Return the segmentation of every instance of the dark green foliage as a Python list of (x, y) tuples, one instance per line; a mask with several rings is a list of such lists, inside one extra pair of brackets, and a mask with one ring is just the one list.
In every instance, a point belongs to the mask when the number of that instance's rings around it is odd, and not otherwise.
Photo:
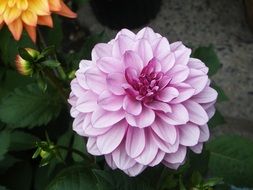
[(31, 127), (43, 125), (47, 124), (48, 122), (57, 117), (61, 109), (61, 102), (59, 96), (53, 91), (49, 91), (44, 92), (38, 88), (37, 84), (32, 84), (22, 87), (18, 88), (4, 98), (2, 100), (0, 104), (0, 119), (4, 122), (11, 125), (15, 128), (20, 127)]
[(227, 136), (223, 135), (214, 139), (206, 145), (210, 152), (210, 156), (209, 169), (210, 173), (214, 176), (221, 177), (228, 183), (233, 184), (237, 186), (246, 186), (253, 187), (252, 174), (253, 176), (253, 144), (252, 140), (245, 139), (239, 136)]

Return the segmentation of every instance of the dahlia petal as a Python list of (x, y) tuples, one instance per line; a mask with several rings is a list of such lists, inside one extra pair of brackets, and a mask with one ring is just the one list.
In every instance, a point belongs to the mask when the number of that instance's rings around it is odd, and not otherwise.
[[(158, 37), (158, 40), (154, 40), (157, 41), (155, 45), (157, 45), (153, 48), (154, 56), (160, 60), (164, 59), (170, 52), (170, 45), (167, 39), (168, 38), (163, 37), (159, 39)], [(153, 45), (154, 43), (153, 41), (152, 45), (155, 46)]]
[(77, 81), (77, 79), (75, 79), (71, 81), (71, 88), (72, 92), (75, 96), (80, 97), (84, 95), (87, 91), (81, 87)]
[(187, 151), (185, 146), (180, 146), (177, 152), (173, 153), (166, 154), (164, 158), (165, 161), (172, 164), (181, 163), (183, 162), (186, 156), (186, 153)]
[(147, 65), (149, 62), (153, 57), (153, 52), (151, 46), (147, 40), (143, 39), (142, 38), (139, 42), (138, 47), (138, 53), (141, 58), (143, 61), (144, 65)]
[(124, 120), (120, 122), (111, 127), (111, 129), (109, 130), (104, 134), (97, 137), (97, 146), (99, 150), (102, 154), (108, 154), (115, 150), (120, 144), (123, 139), (124, 136), (127, 129), (127, 124)]
[(99, 150), (96, 143), (96, 138), (94, 137), (89, 137), (87, 143), (86, 147), (88, 152), (93, 155), (100, 156), (98, 155), (102, 155), (102, 154)]
[(86, 135), (85, 134), (82, 126), (83, 121), (85, 116), (83, 116), (82, 114), (78, 116), (74, 119), (73, 126), (73, 130), (78, 134), (82, 136)]
[(172, 78), (168, 76), (164, 76), (161, 80), (161, 82), (160, 80), (158, 85), (160, 90), (164, 88), (170, 83), (171, 79)]
[(190, 71), (189, 70), (187, 66), (181, 65), (175, 65), (172, 69), (167, 72), (167, 76), (168, 74), (171, 78), (171, 79), (170, 83), (173, 84), (177, 84), (182, 82), (186, 80), (188, 76)]
[(141, 164), (136, 163), (134, 166), (126, 170), (123, 171), (128, 175), (133, 177), (136, 176), (142, 172), (142, 171), (147, 167)]
[(35, 13), (29, 10), (24, 11), (22, 12), (22, 16), (20, 17), (22, 17), (22, 21), (28, 25), (31, 26), (36, 26), (37, 24), (38, 17), (37, 16)]
[(49, 6), (51, 11), (60, 11), (61, 9), (61, 2), (60, 1), (62, 0), (49, 0), (48, 3), (49, 1)]
[(104, 74), (98, 69), (94, 67), (93, 68), (89, 68), (85, 73), (86, 81), (86, 83), (89, 87), (94, 93), (99, 94), (106, 90), (106, 78)]
[(142, 111), (142, 104), (138, 101), (137, 100), (127, 96), (125, 96), (123, 102), (123, 109), (128, 113), (136, 116), (140, 114)]
[(73, 118), (77, 117), (77, 115), (81, 112), (77, 111), (73, 106), (70, 110), (70, 114)]
[(135, 49), (136, 44), (134, 40), (129, 37), (125, 35), (119, 35), (117, 40), (115, 40), (115, 41), (112, 48), (112, 56), (117, 58), (121, 58), (125, 53), (127, 51), (131, 50), (135, 50), (136, 48)]
[(34, 43), (36, 42), (36, 27), (34, 26), (24, 25), (25, 28), (29, 36)]
[(194, 123), (199, 125), (203, 125), (207, 123), (209, 119), (207, 114), (206, 112), (201, 105), (191, 100), (188, 100), (184, 102), (184, 105), (188, 111), (189, 115), (189, 120)]
[(183, 125), (178, 127), (179, 131), (180, 144), (186, 146), (193, 146), (197, 144), (200, 136), (200, 131), (199, 127), (193, 124), (188, 124), (190, 123)]
[(117, 95), (121, 95), (125, 94), (125, 89), (121, 86), (123, 86), (123, 84), (127, 83), (125, 78), (123, 74), (121, 73), (112, 73), (114, 74), (109, 74), (106, 79), (108, 89), (114, 94)]
[(92, 53), (92, 59), (93, 61), (97, 61), (99, 58), (106, 57), (111, 57), (112, 55), (112, 46), (113, 45), (104, 43), (100, 43), (96, 45), (95, 46), (93, 49), (91, 55)]
[(155, 32), (149, 27), (145, 27), (136, 34), (136, 39), (145, 39), (151, 42), (152, 41), (157, 38), (157, 36)]
[(166, 113), (168, 112), (172, 112), (171, 106), (168, 104), (163, 102), (157, 101), (152, 101), (154, 102), (144, 103), (145, 106), (149, 108), (154, 110), (155, 111), (162, 111)]
[(157, 115), (167, 123), (171, 125), (177, 125), (186, 124), (189, 120), (189, 115), (187, 110), (184, 105), (180, 104), (174, 104), (176, 105), (171, 105), (172, 109), (172, 112), (170, 113), (165, 113), (167, 114), (161, 113), (157, 113)]
[(195, 153), (200, 154), (202, 151), (203, 147), (203, 143), (200, 143), (196, 145), (189, 148)]
[(153, 110), (149, 109), (144, 106), (142, 107), (142, 111), (138, 116), (134, 116), (130, 114), (126, 114), (126, 119), (128, 123), (132, 126), (140, 128), (143, 128), (149, 126), (154, 122), (155, 118), (155, 114)]
[(212, 117), (213, 117), (216, 111), (214, 106), (212, 106), (207, 109), (206, 110), (207, 113), (210, 120)]
[(168, 143), (160, 138), (157, 134), (153, 132), (152, 134), (151, 132), (151, 136), (154, 142), (155, 142), (159, 149), (167, 153), (173, 153), (177, 151), (179, 146), (179, 139), (178, 134), (175, 142), (176, 143), (172, 144)]
[(12, 6), (14, 7), (8, 8), (6, 9), (3, 14), (3, 18), (5, 22), (7, 25), (11, 24), (11, 23), (19, 18), (22, 12), (23, 11), (19, 10), (16, 6)]
[(49, 5), (47, 1), (35, 0), (31, 1), (29, 1), (29, 9), (35, 11), (36, 14), (40, 16), (50, 15)]
[(1, 16), (4, 12), (6, 8), (7, 2), (8, 1), (2, 0), (0, 2), (0, 14)]
[(161, 101), (165, 102), (169, 102), (173, 99), (177, 97), (179, 94), (179, 92), (176, 88), (172, 87), (167, 87), (163, 89), (158, 93), (156, 98)]
[(200, 129), (200, 133), (199, 142), (205, 142), (209, 139), (210, 135), (209, 129), (207, 125), (207, 124), (203, 125), (198, 128)]
[(82, 136), (85, 136), (94, 137), (105, 134), (110, 128), (111, 127), (105, 128), (95, 128), (90, 124), (88, 125), (86, 125), (88, 126), (84, 128), (84, 133), (86, 134)]
[(124, 170), (128, 169), (132, 167), (136, 164), (136, 161), (127, 155), (127, 154), (124, 148), (124, 143), (120, 145), (117, 149), (112, 152), (112, 157), (115, 164), (119, 169)]
[(123, 71), (124, 67), (122, 62), (119, 60), (115, 58), (111, 57), (104, 57), (100, 59), (96, 61), (96, 63), (98, 67), (102, 72), (107, 73), (112, 73), (119, 72)]
[(115, 163), (112, 158), (112, 154), (107, 154), (106, 156), (105, 154), (105, 159), (107, 163), (113, 170), (117, 168), (116, 164)]
[(169, 71), (175, 64), (175, 57), (173, 53), (170, 53), (162, 59), (160, 59), (162, 70), (161, 68), (162, 72), (167, 73), (167, 71)]
[(190, 73), (188, 79), (185, 81), (186, 83), (191, 85), (195, 90), (195, 95), (202, 91), (205, 87), (208, 81), (208, 76), (202, 73), (204, 72), (193, 69), (190, 69)]
[(138, 72), (136, 73), (140, 73), (143, 67), (143, 62), (139, 55), (135, 52), (133, 51), (126, 51), (123, 56), (124, 61), (126, 68), (130, 67), (135, 69)]
[(127, 80), (128, 84), (132, 85), (136, 84), (136, 81), (140, 80), (138, 79), (138, 75), (137, 70), (132, 67), (128, 67), (125, 71), (125, 79)]
[(161, 119), (157, 118), (153, 124), (151, 126), (152, 130), (163, 140), (168, 143), (173, 144), (176, 142), (177, 135), (177, 131), (174, 125), (169, 125), (166, 123)]
[(122, 110), (121, 110), (114, 112), (107, 111), (103, 109), (98, 107), (92, 114), (91, 122), (93, 126), (93, 127), (98, 128), (106, 128), (111, 126), (117, 123), (123, 119), (125, 115), (124, 111)]
[(209, 69), (205, 65), (201, 60), (194, 58), (190, 58), (188, 64), (189, 67), (192, 68), (197, 69), (195, 70), (200, 70), (204, 73), (207, 74)]
[(37, 21), (39, 25), (44, 25), (52, 28), (53, 26), (53, 21), (51, 16), (47, 15), (43, 16), (38, 16), (38, 21)]
[(61, 7), (60, 11), (54, 11), (58, 14), (69, 18), (76, 18), (77, 16), (77, 14), (70, 10), (67, 6), (63, 1), (60, 1), (61, 5)]
[(145, 134), (143, 129), (136, 128), (132, 127), (128, 127), (127, 133), (126, 136), (125, 146), (126, 152), (131, 158), (134, 158), (140, 155), (143, 150), (145, 146)]
[(146, 138), (144, 150), (142, 152), (139, 156), (135, 158), (136, 161), (141, 164), (146, 165), (150, 164), (155, 158), (158, 152), (158, 148), (156, 144), (157, 143), (154, 143), (152, 139), (149, 131), (147, 131), (146, 136), (147, 134)]
[(187, 65), (189, 61), (191, 52), (191, 49), (188, 48), (183, 45), (182, 42), (177, 42), (172, 44), (171, 45), (171, 49), (174, 53), (176, 58), (176, 64)]
[(116, 111), (122, 108), (123, 100), (123, 96), (117, 96), (111, 93), (110, 91), (106, 90), (102, 92), (99, 96), (97, 101), (98, 105), (99, 105), (104, 109), (110, 111)]
[(76, 103), (76, 109), (81, 112), (84, 113), (91, 112), (95, 110), (97, 106), (97, 95), (90, 91), (85, 92), (80, 98), (79, 97)]
[(172, 169), (177, 170), (179, 167), (180, 165), (181, 167), (182, 163), (177, 163), (173, 164), (169, 163), (164, 160), (163, 161), (162, 163), (167, 167)]
[(217, 99), (218, 93), (213, 88), (207, 87), (205, 89), (193, 97), (192, 100), (193, 100), (198, 103), (206, 103), (215, 101)]
[(165, 154), (165, 152), (159, 150), (155, 158), (155, 159), (148, 165), (153, 167), (159, 164), (164, 158)]
[(136, 38), (135, 37), (135, 34), (131, 31), (127, 29), (123, 29), (119, 31), (115, 38), (115, 39), (119, 39), (117, 38), (121, 35), (124, 35), (130, 37), (132, 39)]
[(19, 19), (18, 19), (14, 21), (10, 24), (8, 24), (8, 27), (12, 34), (14, 38), (14, 39), (18, 41), (20, 39), (23, 29), (23, 25), (21, 20)]
[(175, 85), (177, 86), (173, 86), (178, 90), (179, 94), (176, 98), (170, 101), (171, 104), (177, 104), (183, 102), (188, 99), (192, 97), (195, 92), (195, 89), (194, 89), (189, 85), (185, 83), (181, 83), (179, 84)]

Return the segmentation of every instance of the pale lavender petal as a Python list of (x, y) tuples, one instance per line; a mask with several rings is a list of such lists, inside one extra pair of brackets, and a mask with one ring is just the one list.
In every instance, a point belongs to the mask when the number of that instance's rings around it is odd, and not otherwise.
[(99, 96), (97, 100), (98, 105), (102, 107), (104, 109), (110, 111), (117, 111), (121, 109), (122, 108), (123, 100), (124, 96), (118, 96), (111, 93), (110, 91), (106, 90), (102, 92)]
[(196, 153), (199, 154), (202, 152), (203, 147), (203, 143), (200, 143), (194, 146), (190, 147), (191, 150)]
[(117, 59), (113, 57), (104, 57), (98, 60), (97, 61), (97, 65), (100, 70), (105, 73), (111, 73), (122, 72), (124, 70), (124, 66), (121, 60)]
[(176, 105), (171, 105), (172, 111), (171, 113), (157, 113), (157, 115), (167, 123), (171, 125), (179, 125), (187, 123), (189, 120), (189, 115), (187, 110), (184, 105), (180, 104), (174, 104)]
[(146, 143), (145, 142), (145, 136), (144, 129), (141, 129), (129, 126), (127, 131), (125, 143), (125, 148), (127, 153), (130, 157), (134, 158), (140, 155), (144, 148)]
[(144, 103), (145, 106), (149, 108), (154, 110), (155, 111), (161, 111), (166, 113), (168, 112), (172, 112), (171, 106), (168, 104), (164, 102), (154, 101), (149, 103)]
[(188, 100), (184, 102), (184, 105), (188, 111), (189, 115), (189, 120), (194, 123), (199, 125), (203, 125), (207, 123), (209, 119), (207, 114), (206, 112), (201, 105), (193, 101), (189, 100)]
[(128, 156), (125, 150), (124, 143), (122, 143), (117, 149), (112, 152), (112, 157), (114, 162), (119, 169), (124, 170), (128, 169), (132, 167), (136, 164), (136, 161), (132, 158)]
[(218, 93), (213, 88), (207, 87), (205, 89), (193, 97), (192, 96), (192, 100), (193, 100), (198, 103), (207, 103), (215, 101), (217, 99)]
[(177, 131), (175, 127), (176, 126), (170, 125), (168, 124), (161, 119), (157, 118), (153, 124), (151, 126), (152, 130), (163, 140), (171, 144), (174, 144), (176, 141), (177, 135)]
[(208, 141), (208, 140), (210, 136), (209, 128), (208, 127), (206, 123), (205, 125), (203, 125), (199, 127), (200, 131), (200, 132), (199, 142), (204, 142)]
[(164, 159), (165, 153), (165, 152), (159, 150), (156, 156), (153, 161), (148, 165), (151, 166), (153, 167), (157, 165)]
[(187, 100), (193, 96), (195, 92), (195, 89), (193, 88), (189, 85), (185, 83), (179, 83), (181, 84), (176, 84), (178, 85), (174, 86), (178, 91), (179, 93), (178, 97), (177, 97), (169, 102), (172, 104), (177, 104), (185, 101), (186, 100)]
[(129, 50), (135, 50), (136, 48), (136, 42), (132, 39), (129, 37), (125, 35), (120, 35), (119, 34), (118, 39), (116, 39), (113, 45), (112, 52), (113, 57), (120, 58), (121, 58), (124, 53)]
[(207, 74), (209, 69), (205, 65), (201, 60), (194, 58), (190, 58), (188, 64), (189, 67), (192, 68), (199, 70), (200, 70), (206, 74)]
[(158, 40), (155, 40), (152, 44), (153, 48), (154, 56), (160, 60), (164, 59), (170, 52), (170, 45), (167, 39), (168, 38), (163, 37), (162, 38), (158, 38)]
[(164, 160), (169, 163), (173, 164), (178, 163), (182, 163), (184, 160), (186, 156), (187, 151), (185, 146), (180, 146), (178, 150), (176, 151), (178, 152), (168, 154), (168, 153), (165, 155)]
[(134, 116), (130, 114), (127, 114), (126, 112), (126, 119), (128, 123), (132, 126), (140, 128), (143, 128), (149, 126), (154, 122), (155, 118), (155, 114), (153, 110), (149, 109), (144, 106), (142, 107), (142, 111), (138, 116)]
[(206, 75), (201, 71), (193, 69), (190, 69), (190, 73), (188, 79), (184, 82), (188, 84), (189, 84), (195, 89), (195, 93), (194, 93), (195, 95), (199, 93), (204, 89), (207, 84), (208, 80), (208, 76)]
[(200, 136), (200, 130), (198, 126), (193, 124), (187, 123), (189, 124), (182, 125), (177, 127), (179, 131), (179, 134), (180, 144), (186, 146), (193, 146), (197, 144)]
[(145, 39), (149, 41), (150, 42), (157, 38), (157, 36), (155, 32), (154, 32), (152, 28), (149, 27), (145, 27), (136, 34), (136, 39)]
[(182, 82), (186, 80), (190, 72), (189, 68), (187, 66), (183, 65), (176, 65), (171, 69), (167, 72), (167, 75), (172, 78), (171, 79), (170, 83), (173, 84), (177, 84)]
[(111, 127), (111, 129), (104, 134), (97, 137), (97, 146), (99, 150), (102, 154), (108, 154), (115, 150), (120, 144), (123, 139), (124, 136), (127, 129), (127, 123), (124, 121), (122, 121), (118, 123)]
[(98, 156), (103, 154), (99, 151), (99, 150), (96, 143), (96, 137), (89, 137), (87, 143), (86, 148), (87, 146), (87, 150), (90, 154)]
[(112, 158), (112, 154), (106, 154), (105, 157), (105, 159), (107, 163), (113, 170), (117, 168), (117, 167)]
[(98, 107), (92, 114), (91, 121), (93, 127), (98, 128), (106, 128), (111, 126), (117, 123), (122, 120), (125, 116), (125, 114), (123, 110), (121, 110), (114, 112), (107, 111), (103, 109)]
[(136, 116), (140, 114), (142, 111), (142, 106), (141, 102), (136, 100), (137, 99), (133, 99), (132, 97), (125, 96), (123, 102), (123, 109), (128, 113)]
[(125, 91), (123, 87), (122, 88), (123, 84), (127, 83), (126, 79), (125, 78), (123, 73), (112, 73), (114, 74), (109, 74), (106, 79), (107, 84), (107, 88), (113, 93), (116, 95), (121, 95), (125, 94)]
[(104, 43), (100, 43), (96, 45), (95, 46), (93, 49), (91, 55), (92, 53), (92, 60), (95, 61), (102, 57), (108, 57), (112, 56), (112, 45)]
[(138, 47), (138, 53), (142, 60), (143, 60), (143, 64), (146, 65), (147, 65), (149, 61), (153, 58), (153, 52), (151, 46), (147, 40), (143, 39), (142, 38), (139, 42)]
[(136, 176), (142, 172), (142, 171), (147, 167), (141, 164), (136, 163), (134, 166), (126, 170), (123, 171), (128, 175), (132, 177)]
[(90, 112), (94, 111), (97, 107), (97, 95), (91, 91), (87, 91), (87, 92), (83, 94), (83, 96), (78, 99), (76, 103), (76, 109), (81, 112), (84, 113)]
[(159, 92), (156, 97), (159, 100), (165, 102), (169, 102), (173, 99), (177, 97), (179, 95), (179, 91), (176, 88), (172, 87), (167, 87), (165, 88), (160, 91)]
[(167, 71), (168, 71), (174, 66), (175, 62), (175, 57), (173, 53), (170, 53), (162, 59), (160, 59), (161, 66), (162, 68), (162, 72), (167, 73)]
[(130, 67), (135, 69), (138, 72), (136, 73), (140, 73), (143, 67), (143, 62), (141, 58), (136, 52), (132, 51), (126, 51), (123, 56), (124, 63), (126, 68)]

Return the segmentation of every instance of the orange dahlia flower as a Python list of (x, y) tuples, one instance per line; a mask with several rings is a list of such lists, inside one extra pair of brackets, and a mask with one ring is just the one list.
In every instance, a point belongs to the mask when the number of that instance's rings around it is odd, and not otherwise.
[(0, 29), (5, 24), (7, 25), (13, 36), (15, 40), (19, 40), (22, 33), (24, 27), (31, 38), (35, 43), (36, 39), (36, 25), (45, 25), (53, 28), (53, 23), (52, 19), (51, 14), (54, 13), (67, 17), (71, 18), (75, 18), (77, 16), (76, 13), (72, 12), (62, 0), (0, 0)]

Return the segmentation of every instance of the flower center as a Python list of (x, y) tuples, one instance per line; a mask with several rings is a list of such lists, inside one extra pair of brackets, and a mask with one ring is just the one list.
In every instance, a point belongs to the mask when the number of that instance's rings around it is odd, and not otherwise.
[(145, 103), (150, 102), (152, 102), (155, 98), (158, 92), (166, 86), (167, 86), (170, 80), (169, 80), (165, 77), (163, 72), (159, 71), (156, 70), (156, 61), (152, 60), (151, 60), (148, 65), (144, 67), (138, 77), (137, 74), (136, 70), (135, 70), (131, 68), (127, 68), (125, 74), (126, 79), (131, 86), (132, 86), (135, 92), (127, 93), (131, 96), (135, 96), (136, 99)]

